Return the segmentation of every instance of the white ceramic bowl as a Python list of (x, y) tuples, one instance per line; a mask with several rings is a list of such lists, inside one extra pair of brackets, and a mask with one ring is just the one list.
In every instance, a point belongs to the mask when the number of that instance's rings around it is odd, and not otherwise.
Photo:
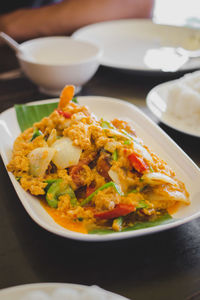
[(29, 79), (39, 86), (41, 92), (51, 95), (58, 95), (62, 89), (66, 84), (72, 84), (79, 88), (92, 78), (99, 66), (99, 60), (102, 54), (102, 50), (97, 45), (87, 42), (73, 39), (72, 37), (47, 37), (30, 40), (20, 44), (20, 51), (17, 56), (22, 69)]

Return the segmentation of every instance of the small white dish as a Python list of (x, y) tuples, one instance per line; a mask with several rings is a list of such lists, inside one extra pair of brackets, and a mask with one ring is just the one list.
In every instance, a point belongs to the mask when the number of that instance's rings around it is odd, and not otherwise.
[(119, 20), (99, 23), (90, 25), (77, 30), (73, 35), (74, 38), (92, 42), (102, 46), (104, 51), (103, 55), (101, 58), (101, 64), (108, 67), (124, 69), (124, 70), (139, 71), (153, 73), (157, 72), (161, 73), (181, 71), (185, 71), (198, 68), (200, 65), (200, 58), (188, 59), (188, 56), (184, 55), (182, 56), (177, 53), (176, 48), (181, 47), (191, 50), (194, 50), (200, 48), (200, 31), (197, 29), (166, 25), (162, 25), (154, 23), (150, 20), (144, 19), (132, 19), (128, 20)]
[(47, 37), (39, 38), (27, 41), (19, 45), (20, 52), (17, 56), (22, 69), (29, 79), (39, 86), (40, 91), (49, 95), (58, 96), (63, 88), (67, 84), (71, 84), (76, 86), (76, 92), (88, 81), (90, 80), (97, 70), (100, 64), (99, 60), (102, 53), (100, 48), (90, 42), (78, 41), (70, 37), (66, 37)]
[[(74, 291), (80, 293), (86, 292), (90, 287), (88, 286), (76, 284), (62, 283), (38, 283), (34, 284), (28, 284), (16, 286), (0, 290), (0, 300), (17, 300), (32, 299), (32, 297), (28, 297), (29, 294), (35, 295), (34, 299), (36, 299), (37, 298), (34, 292), (41, 292), (43, 296), (44, 297), (40, 297), (40, 299), (46, 299), (52, 300), (51, 296), (54, 294), (55, 297), (55, 292), (61, 291), (61, 293), (56, 293), (62, 295), (62, 293), (63, 289), (65, 293), (70, 290), (70, 291)], [(128, 299), (124, 297), (114, 293), (95, 287), (105, 295), (106, 295), (106, 299), (104, 300), (128, 300)], [(63, 295), (60, 299), (64, 299)], [(88, 299), (91, 299), (91, 295), (90, 298)]]
[[(157, 232), (178, 226), (194, 219), (200, 216), (200, 191), (199, 187), (200, 177), (200, 170), (194, 163), (156, 124), (135, 106), (125, 101), (113, 98), (94, 96), (77, 97), (80, 105), (87, 105), (91, 111), (99, 118), (103, 117), (108, 120), (116, 118), (127, 120), (135, 128), (137, 135), (143, 139), (144, 143), (148, 146), (171, 166), (176, 173), (178, 178), (184, 182), (190, 194), (191, 205), (180, 208), (177, 213), (173, 215), (174, 222), (153, 227), (132, 231), (113, 233), (104, 235), (92, 234), (84, 234), (67, 230), (56, 223), (44, 209), (37, 198), (24, 191), (12, 173), (8, 172), (9, 175), (17, 194), (27, 212), (35, 222), (45, 229), (55, 234), (68, 238), (85, 241), (108, 241), (141, 236)], [(13, 143), (16, 138), (20, 133), (20, 131), (14, 108), (10, 108), (2, 113), (0, 117), (0, 137), (1, 135), (0, 151), (5, 167), (11, 159)], [(54, 102), (59, 99), (38, 101), (37, 104)], [(35, 102), (29, 103), (33, 105)]]
[(167, 112), (167, 100), (169, 88), (175, 83), (179, 81), (177, 80), (174, 80), (160, 84), (155, 87), (149, 92), (147, 96), (146, 101), (147, 106), (152, 113), (156, 116), (159, 121), (168, 126), (176, 130), (189, 135), (200, 138), (200, 129), (198, 128), (189, 126), (184, 120), (185, 119), (179, 119), (177, 118), (173, 115)]

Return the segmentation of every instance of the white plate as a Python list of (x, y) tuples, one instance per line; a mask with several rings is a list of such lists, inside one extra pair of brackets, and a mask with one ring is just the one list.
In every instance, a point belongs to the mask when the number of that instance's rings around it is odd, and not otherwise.
[[(87, 290), (88, 286), (80, 285), (76, 284), (60, 283), (38, 283), (36, 284), (29, 284), (11, 287), (10, 288), (2, 289), (0, 292), (0, 300), (21, 300), (23, 296), (27, 295), (31, 292), (40, 291), (45, 293), (49, 296), (51, 296), (53, 292), (54, 291), (61, 288), (68, 289), (72, 289), (79, 292), (83, 292)], [(105, 298), (108, 300), (128, 300), (128, 299), (122, 296), (106, 291), (102, 289), (102, 293), (103, 291), (105, 292), (107, 297)]]
[(184, 120), (176, 118), (176, 117), (166, 112), (167, 106), (167, 98), (169, 87), (173, 84), (179, 80), (174, 80), (164, 83), (163, 83), (153, 88), (148, 94), (146, 100), (147, 105), (151, 112), (163, 123), (170, 127), (183, 133), (191, 135), (196, 137), (200, 137), (200, 129), (193, 127), (189, 126)]
[[(87, 105), (99, 118), (102, 117), (108, 120), (118, 118), (129, 121), (135, 128), (138, 136), (142, 138), (147, 145), (162, 158), (168, 162), (170, 166), (174, 169), (178, 176), (186, 185), (191, 197), (191, 205), (182, 208), (174, 217), (176, 218), (175, 222), (154, 227), (142, 229), (134, 231), (116, 233), (104, 235), (90, 234), (83, 234), (67, 230), (56, 223), (54, 221), (45, 210), (37, 199), (24, 191), (11, 173), (9, 175), (16, 191), (24, 207), (33, 220), (42, 227), (51, 232), (61, 236), (78, 240), (89, 241), (106, 241), (134, 237), (159, 231), (177, 226), (200, 216), (200, 191), (199, 187), (200, 177), (200, 170), (184, 152), (153, 122), (135, 106), (124, 101), (112, 98), (94, 96), (78, 97), (80, 105)], [(15, 139), (20, 133), (14, 108), (10, 108), (1, 114), (0, 121), (0, 134), (1, 138), (0, 151), (5, 165), (7, 165), (11, 157), (13, 143)], [(44, 103), (55, 102), (55, 99), (39, 101), (37, 103)]]
[(104, 53), (100, 60), (102, 65), (110, 67), (125, 69), (126, 70), (158, 72), (162, 71), (167, 72), (184, 71), (194, 69), (200, 67), (200, 58), (192, 59), (187, 61), (187, 58), (179, 56), (173, 49), (180, 46), (191, 49), (200, 48), (200, 30), (189, 28), (154, 24), (151, 20), (131, 19), (129, 20), (121, 20), (98, 23), (84, 27), (76, 31), (72, 36), (77, 39), (93, 42), (103, 47)]

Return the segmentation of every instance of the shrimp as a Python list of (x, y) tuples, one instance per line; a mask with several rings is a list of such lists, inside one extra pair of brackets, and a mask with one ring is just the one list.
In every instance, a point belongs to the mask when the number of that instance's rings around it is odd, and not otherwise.
[(72, 97), (73, 99), (75, 89), (73, 85), (66, 85), (63, 89), (60, 96), (60, 99), (58, 107), (59, 110), (63, 110), (68, 104), (71, 99), (72, 101)]

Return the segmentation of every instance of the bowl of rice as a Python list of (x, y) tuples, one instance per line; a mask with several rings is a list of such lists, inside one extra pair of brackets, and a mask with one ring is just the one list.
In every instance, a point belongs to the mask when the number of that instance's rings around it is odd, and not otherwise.
[(155, 87), (148, 93), (147, 98), (147, 106), (156, 117), (163, 123), (179, 131), (196, 137), (200, 137), (200, 71), (196, 71), (194, 72), (185, 74), (185, 75), (178, 79), (163, 83)]

